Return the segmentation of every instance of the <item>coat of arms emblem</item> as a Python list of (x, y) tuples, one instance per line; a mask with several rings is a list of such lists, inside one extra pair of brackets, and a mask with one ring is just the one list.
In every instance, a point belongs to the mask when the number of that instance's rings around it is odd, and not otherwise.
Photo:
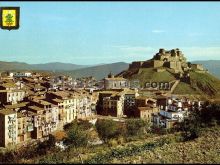
[(19, 27), (19, 22), (20, 12), (20, 8), (18, 7), (1, 7), (0, 10), (0, 27), (3, 29), (11, 30), (14, 29), (18, 29)]

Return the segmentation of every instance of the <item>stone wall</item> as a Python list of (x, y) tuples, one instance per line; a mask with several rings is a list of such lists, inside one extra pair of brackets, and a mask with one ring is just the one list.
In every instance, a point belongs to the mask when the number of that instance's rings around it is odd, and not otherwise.
[[(172, 69), (176, 73), (187, 71), (189, 68), (187, 63), (187, 59), (185, 58), (183, 52), (178, 49), (179, 48), (166, 51), (166, 50), (162, 48), (158, 50), (160, 51), (156, 53), (151, 60), (143, 61), (136, 61), (129, 65), (129, 69), (133, 69), (148, 68), (153, 68), (166, 67)], [(205, 70), (202, 65), (196, 64), (192, 64), (192, 67), (190, 67), (194, 70), (198, 70), (202, 71)], [(161, 70), (156, 70), (159, 71)]]
[(203, 66), (200, 64), (191, 64), (191, 68), (195, 70), (204, 70)]
[(142, 66), (144, 68), (148, 68), (153, 67), (152, 62), (150, 61), (145, 61)]
[(141, 67), (144, 62), (145, 61), (134, 61), (136, 62), (132, 62), (132, 64), (129, 64), (129, 69), (136, 69)]
[(155, 68), (160, 67), (162, 67), (164, 63), (164, 61), (157, 60), (153, 60), (152, 62), (152, 66)]

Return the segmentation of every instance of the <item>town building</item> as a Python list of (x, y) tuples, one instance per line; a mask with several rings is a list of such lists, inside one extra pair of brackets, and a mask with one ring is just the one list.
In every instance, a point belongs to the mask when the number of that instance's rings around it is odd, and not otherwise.
[(1, 104), (9, 104), (7, 103), (15, 104), (20, 102), (23, 101), (23, 100), (25, 96), (25, 91), (16, 89), (14, 90), (0, 90), (0, 100)]
[(105, 77), (104, 80), (104, 89), (108, 90), (109, 89), (119, 89), (128, 88), (129, 86), (129, 81), (126, 79), (122, 77), (114, 77), (114, 76), (111, 72), (106, 79)]
[(152, 120), (152, 115), (158, 113), (159, 111), (157, 104), (157, 100), (156, 100), (152, 98), (141, 96), (140, 96), (135, 99), (134, 118), (135, 117), (136, 117), (150, 121)]
[(187, 99), (172, 98), (171, 96), (171, 98), (167, 98), (166, 104), (162, 105), (159, 105), (159, 113), (155, 114), (153, 114), (152, 119), (153, 124), (156, 126), (157, 126), (169, 129), (170, 128), (174, 127), (176, 123), (182, 122), (184, 119), (188, 117), (192, 109), (196, 106), (201, 107), (201, 105), (202, 105), (200, 101), (191, 101)]
[(17, 143), (17, 139), (18, 131), (17, 133), (18, 127), (17, 122), (17, 113), (15, 111), (6, 109), (2, 109), (4, 110), (0, 110), (0, 123), (1, 121), (0, 128), (0, 146), (3, 147), (11, 147), (16, 145)]

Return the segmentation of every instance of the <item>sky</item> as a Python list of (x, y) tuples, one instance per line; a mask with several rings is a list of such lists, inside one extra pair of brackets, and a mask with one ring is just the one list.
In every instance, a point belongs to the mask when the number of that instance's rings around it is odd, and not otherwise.
[(75, 63), (73, 64), (90, 65), (103, 63), (128, 62), (150, 59), (161, 48), (168, 50), (175, 48), (179, 48), (189, 61), (200, 60), (220, 60), (220, 2), (0, 2), (0, 7), (11, 6), (20, 7), (20, 29), (8, 31), (0, 29), (0, 61), (11, 61), (25, 62), (31, 64), (54, 62)]

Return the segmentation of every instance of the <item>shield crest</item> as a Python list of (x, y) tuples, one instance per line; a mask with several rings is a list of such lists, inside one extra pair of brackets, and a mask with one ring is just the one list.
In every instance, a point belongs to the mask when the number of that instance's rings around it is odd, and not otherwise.
[(0, 10), (0, 27), (3, 29), (11, 30), (14, 29), (18, 29), (19, 27), (20, 10), (20, 7), (1, 7)]

